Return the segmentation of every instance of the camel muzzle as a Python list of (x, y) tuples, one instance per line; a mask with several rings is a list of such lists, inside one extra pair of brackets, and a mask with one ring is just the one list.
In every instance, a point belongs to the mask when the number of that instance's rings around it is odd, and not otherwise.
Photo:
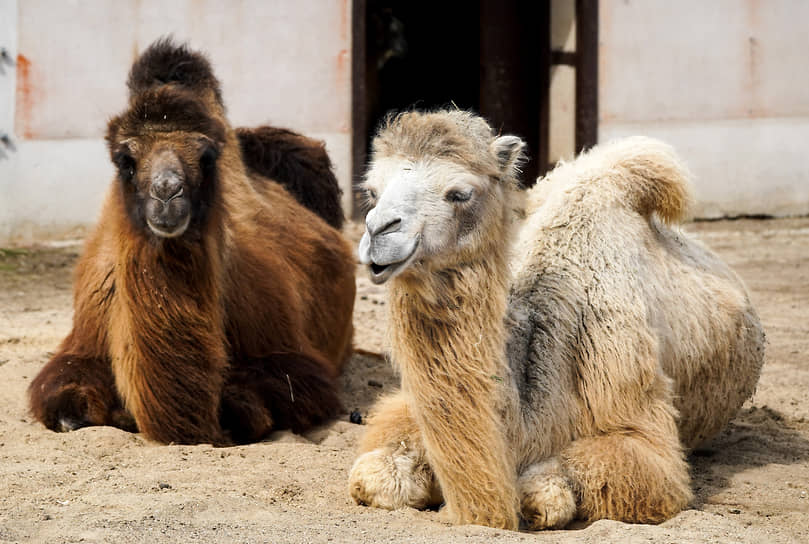
[(369, 274), (371, 281), (376, 284), (382, 284), (403, 271), (414, 261), (419, 246), (420, 236), (411, 236), (401, 232), (392, 232), (384, 231), (377, 235), (373, 236), (366, 230), (359, 244), (359, 254), (360, 262), (368, 266)]

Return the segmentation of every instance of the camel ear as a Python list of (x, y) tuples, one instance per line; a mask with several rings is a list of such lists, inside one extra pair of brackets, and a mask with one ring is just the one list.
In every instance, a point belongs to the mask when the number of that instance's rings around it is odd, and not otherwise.
[(521, 166), (527, 160), (524, 151), (526, 143), (518, 137), (511, 135), (505, 135), (495, 139), (491, 145), (491, 148), (497, 158), (501, 173), (501, 179), (510, 181), (516, 185), (519, 185), (519, 179), (521, 172)]
[(105, 138), (108, 148), (113, 156), (117, 150), (118, 142), (116, 142), (122, 121), (121, 115), (117, 117), (113, 118), (108, 122), (107, 131)]

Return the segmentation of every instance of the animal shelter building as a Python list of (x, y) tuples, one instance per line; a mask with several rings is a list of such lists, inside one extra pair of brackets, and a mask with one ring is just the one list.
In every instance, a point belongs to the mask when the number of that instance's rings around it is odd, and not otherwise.
[(528, 181), (580, 149), (621, 136), (641, 134), (664, 139), (677, 149), (695, 176), (696, 217), (803, 215), (809, 213), (809, 65), (804, 58), (809, 45), (809, 3), (799, 0), (581, 0), (442, 2), (378, 0), (271, 0), (159, 2), (155, 0), (75, 0), (0, 0), (0, 245), (81, 237), (95, 221), (113, 172), (103, 137), (107, 121), (126, 106), (126, 76), (136, 54), (157, 38), (168, 34), (208, 53), (220, 81), (233, 126), (276, 125), (324, 140), (343, 190), (343, 205), (349, 216), (361, 214), (353, 189), (363, 172), (374, 130), (389, 110), (447, 106), (478, 111), (503, 133), (517, 134), (527, 141), (531, 158), (523, 173)]

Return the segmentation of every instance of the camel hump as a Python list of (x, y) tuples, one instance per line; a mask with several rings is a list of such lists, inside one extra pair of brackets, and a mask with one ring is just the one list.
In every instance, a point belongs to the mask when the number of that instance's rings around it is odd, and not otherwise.
[(136, 59), (130, 71), (127, 83), (131, 98), (151, 88), (171, 84), (175, 84), (195, 92), (213, 91), (218, 102), (222, 104), (221, 92), (219, 82), (213, 72), (210, 62), (202, 53), (192, 50), (185, 44), (176, 45), (170, 36), (165, 36), (155, 41)]
[(283, 186), (298, 202), (318, 215), (334, 228), (340, 229), (344, 221), (341, 199), (342, 192), (333, 171), (331, 162), (323, 142), (302, 135), (287, 129), (267, 126), (252, 128), (240, 128), (236, 130), (244, 161), (248, 168), (261, 176), (274, 180)]
[(610, 172), (606, 179), (613, 181), (619, 191), (623, 193), (626, 202), (642, 215), (648, 217), (655, 211), (665, 223), (672, 224), (680, 222), (686, 217), (692, 200), (689, 172), (670, 145), (652, 138), (636, 136), (607, 143), (592, 149), (588, 155), (603, 167), (605, 172)]

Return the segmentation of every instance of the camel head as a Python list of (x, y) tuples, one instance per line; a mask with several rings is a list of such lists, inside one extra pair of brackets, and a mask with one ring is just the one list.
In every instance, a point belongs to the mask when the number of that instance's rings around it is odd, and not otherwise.
[(374, 139), (372, 160), (364, 185), (370, 208), (366, 218), (366, 229), (359, 246), (360, 261), (368, 265), (372, 282), (380, 284), (400, 275), (419, 270), (445, 268), (479, 257), (495, 244), (504, 244), (506, 216), (510, 211), (510, 194), (518, 188), (519, 165), (523, 158), (524, 142), (515, 136), (496, 136), (485, 120), (465, 111), (439, 111), (430, 113), (408, 112), (389, 118)]
[(225, 145), (227, 127), (219, 84), (205, 55), (174, 43), (171, 38), (162, 38), (150, 45), (134, 62), (128, 77), (129, 107), (125, 112), (110, 120), (106, 137), (112, 161), (116, 168), (124, 207), (135, 230), (147, 236), (165, 239), (192, 235), (203, 227), (217, 196), (217, 160)]
[(186, 90), (171, 85), (147, 90), (132, 99), (128, 110), (109, 122), (107, 140), (129, 218), (136, 230), (162, 238), (176, 238), (203, 226), (208, 212), (217, 193), (217, 160), (225, 142), (225, 127), (218, 117), (209, 115), (205, 102)]

